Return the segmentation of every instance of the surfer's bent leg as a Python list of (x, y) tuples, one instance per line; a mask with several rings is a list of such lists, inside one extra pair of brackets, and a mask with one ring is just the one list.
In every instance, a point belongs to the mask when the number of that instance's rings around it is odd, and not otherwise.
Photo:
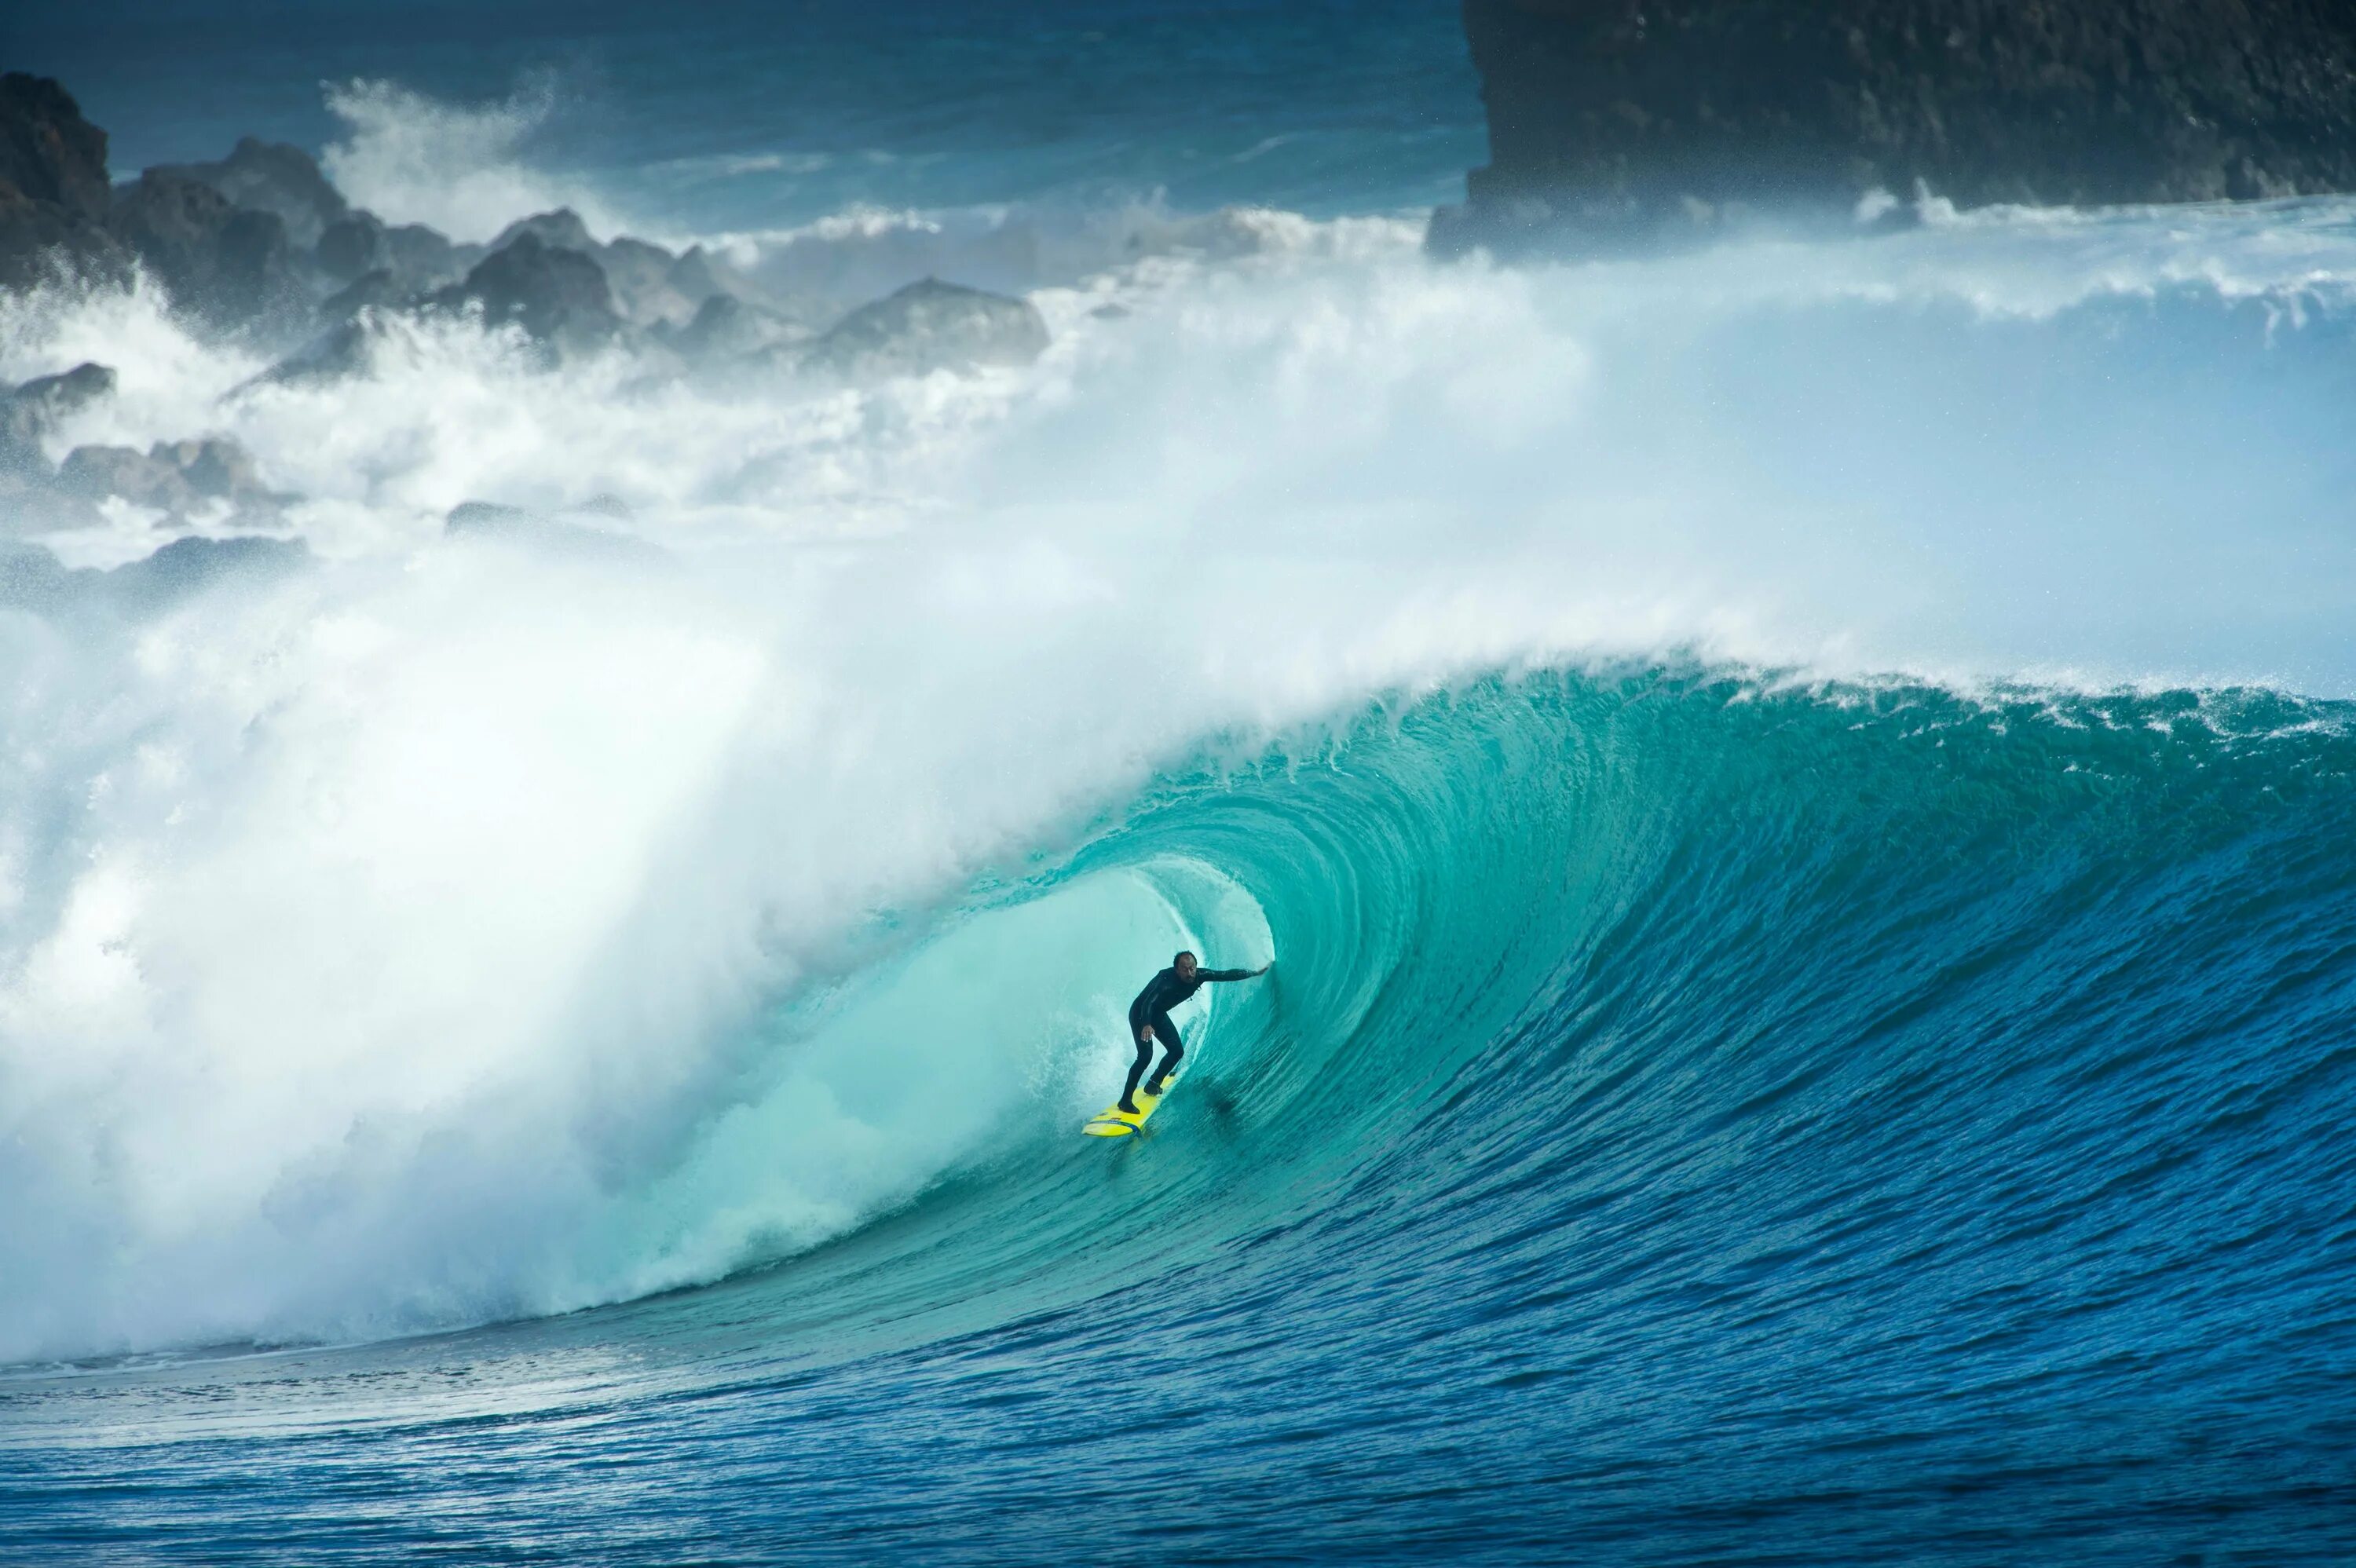
[[(1145, 1086), (1145, 1092), (1150, 1094), (1158, 1094), (1183, 1055), (1183, 1047), (1178, 1030), (1165, 1011), (1151, 1019), (1152, 1029), (1164, 1044), (1166, 1052), (1158, 1070)], [(1147, 1048), (1141, 1047), (1141, 1061)]]
[[(1150, 1040), (1138, 1040), (1136, 1044), (1136, 1057), (1118, 1105), (1124, 1111), (1133, 1114), (1138, 1110), (1133, 1097), (1152, 1056), (1152, 1046)], [(1133, 1040), (1147, 1021), (1132, 1019), (1130, 1033)]]

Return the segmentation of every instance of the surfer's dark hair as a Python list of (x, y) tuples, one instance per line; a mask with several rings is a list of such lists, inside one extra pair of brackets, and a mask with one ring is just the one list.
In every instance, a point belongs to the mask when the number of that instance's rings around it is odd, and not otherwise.
[(1188, 958), (1194, 958), (1198, 956), (1191, 950), (1181, 950), (1173, 955), (1173, 968), (1179, 960)]

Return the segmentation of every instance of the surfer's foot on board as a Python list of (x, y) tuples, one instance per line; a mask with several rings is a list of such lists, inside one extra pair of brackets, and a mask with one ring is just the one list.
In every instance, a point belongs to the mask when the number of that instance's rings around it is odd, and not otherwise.
[(1122, 1100), (1117, 1104), (1117, 1109), (1123, 1114), (1132, 1115), (1141, 1115), (1139, 1108), (1126, 1100)]

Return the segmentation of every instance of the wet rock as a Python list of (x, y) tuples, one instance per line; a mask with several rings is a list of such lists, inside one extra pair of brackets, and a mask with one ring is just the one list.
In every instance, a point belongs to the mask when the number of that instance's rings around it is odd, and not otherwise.
[(75, 217), (102, 223), (110, 205), (106, 133), (83, 119), (76, 102), (55, 80), (12, 71), (0, 76), (0, 178), (27, 200), (53, 205)]
[(0, 289), (26, 288), (58, 276), (119, 280), (128, 273), (128, 257), (105, 226), (110, 202), (105, 133), (83, 119), (74, 100), (53, 80), (10, 71), (0, 75)]
[(2004, 202), (2091, 205), (2264, 197), (2356, 189), (2356, 7), (2302, 0), (2135, 0), (2112, 5), (2055, 5), (2045, 0), (1827, 0), (1802, 6), (1728, 0), (1465, 0), (1464, 23), (1487, 108), (1492, 162), (1468, 176), (1468, 203), (1435, 213), (1430, 241), (1433, 251), (1619, 248), (1704, 237), (1760, 215), (1845, 218), (1869, 189), (1912, 195), (1919, 183), (1965, 207)]
[(331, 283), (348, 285), (375, 271), (386, 273), (398, 294), (419, 295), (460, 279), (482, 253), (478, 247), (459, 247), (441, 233), (423, 224), (390, 225), (362, 208), (325, 228), (312, 253), (319, 272)]
[[(558, 558), (640, 566), (671, 564), (669, 553), (642, 540), (575, 521), (552, 517), (519, 507), (476, 500), (463, 503), (447, 514), (444, 532), (450, 538), (500, 542)], [(579, 509), (585, 514), (626, 520), (629, 509), (615, 497), (600, 496)]]
[(478, 306), (488, 324), (518, 325), (531, 337), (568, 349), (591, 348), (610, 340), (621, 325), (604, 272), (594, 261), (578, 251), (546, 244), (536, 234), (526, 231), (475, 265), (463, 283), (435, 293), (431, 303), (445, 310)]
[(337, 324), (237, 389), (240, 393), (256, 386), (316, 386), (363, 374), (369, 368), (374, 335), (361, 320), (348, 320)]
[(85, 363), (66, 372), (27, 381), (0, 400), (0, 470), (47, 476), (48, 466), (40, 443), (65, 419), (112, 396), (117, 381), (113, 369), (96, 363)]
[(144, 560), (110, 570), (68, 569), (48, 550), (34, 545), (0, 543), (0, 607), (53, 615), (97, 612), (145, 615), (165, 611), (199, 592), (236, 581), (267, 583), (304, 569), (311, 560), (307, 547), (300, 540), (250, 537), (220, 539), (189, 537), (172, 540)]
[(664, 340), (688, 362), (714, 364), (759, 353), (808, 336), (801, 328), (772, 313), (725, 293), (708, 296), (685, 326), (664, 335)]
[(1028, 302), (926, 278), (853, 312), (809, 345), (800, 357), (803, 364), (851, 376), (919, 375), (935, 370), (1029, 364), (1046, 349), (1050, 337), (1043, 317)]
[(511, 222), (490, 241), (486, 251), (492, 254), (503, 250), (528, 235), (539, 240), (541, 244), (576, 251), (594, 257), (601, 248), (579, 215), (568, 208), (531, 216)]
[(241, 511), (271, 511), (289, 498), (264, 486), (249, 452), (228, 437), (209, 437), (155, 443), (145, 454), (126, 446), (84, 445), (70, 452), (57, 476), (54, 488), (65, 495), (93, 502), (112, 496), (177, 516), (198, 509), (209, 502), (226, 501)]
[(73, 448), (60, 467), (55, 485), (61, 493), (93, 502), (112, 497), (177, 515), (192, 508), (198, 502), (197, 494), (172, 462), (123, 446), (89, 445)]
[(157, 443), (149, 455), (174, 466), (197, 496), (262, 503), (276, 498), (262, 482), (251, 454), (237, 442), (220, 436)]
[(337, 324), (349, 322), (366, 309), (390, 307), (404, 302), (410, 295), (398, 286), (391, 271), (378, 269), (362, 274), (346, 287), (330, 295), (318, 306), (321, 318)]
[(306, 567), (311, 558), (303, 540), (252, 537), (217, 539), (187, 537), (172, 540), (144, 560), (102, 573), (94, 590), (127, 611), (152, 613), (232, 580), (263, 582), (284, 578)]
[(116, 196), (110, 221), (113, 233), (157, 276), (177, 305), (218, 328), (233, 329), (307, 315), (310, 296), (294, 271), (284, 223), (273, 213), (233, 207), (220, 192), (200, 180), (152, 168)]
[(348, 216), (350, 206), (322, 174), (313, 158), (300, 149), (288, 144), (267, 144), (249, 135), (240, 140), (228, 158), (215, 163), (159, 166), (155, 172), (193, 179), (218, 190), (232, 207), (273, 213), (280, 219), (291, 245), (305, 251), (317, 244), (325, 229)]

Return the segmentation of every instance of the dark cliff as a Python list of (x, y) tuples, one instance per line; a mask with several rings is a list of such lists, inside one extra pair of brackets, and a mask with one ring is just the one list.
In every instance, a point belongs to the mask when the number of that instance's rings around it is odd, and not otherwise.
[(1465, 26), (1488, 109), (1493, 162), (1468, 176), (1468, 203), (1435, 217), (1433, 249), (1619, 246), (1707, 234), (1744, 214), (1840, 213), (1875, 187), (1911, 197), (1919, 185), (1964, 207), (2006, 202), (2088, 205), (2267, 197), (2356, 189), (2356, 5), (2345, 0), (1464, 0)]

